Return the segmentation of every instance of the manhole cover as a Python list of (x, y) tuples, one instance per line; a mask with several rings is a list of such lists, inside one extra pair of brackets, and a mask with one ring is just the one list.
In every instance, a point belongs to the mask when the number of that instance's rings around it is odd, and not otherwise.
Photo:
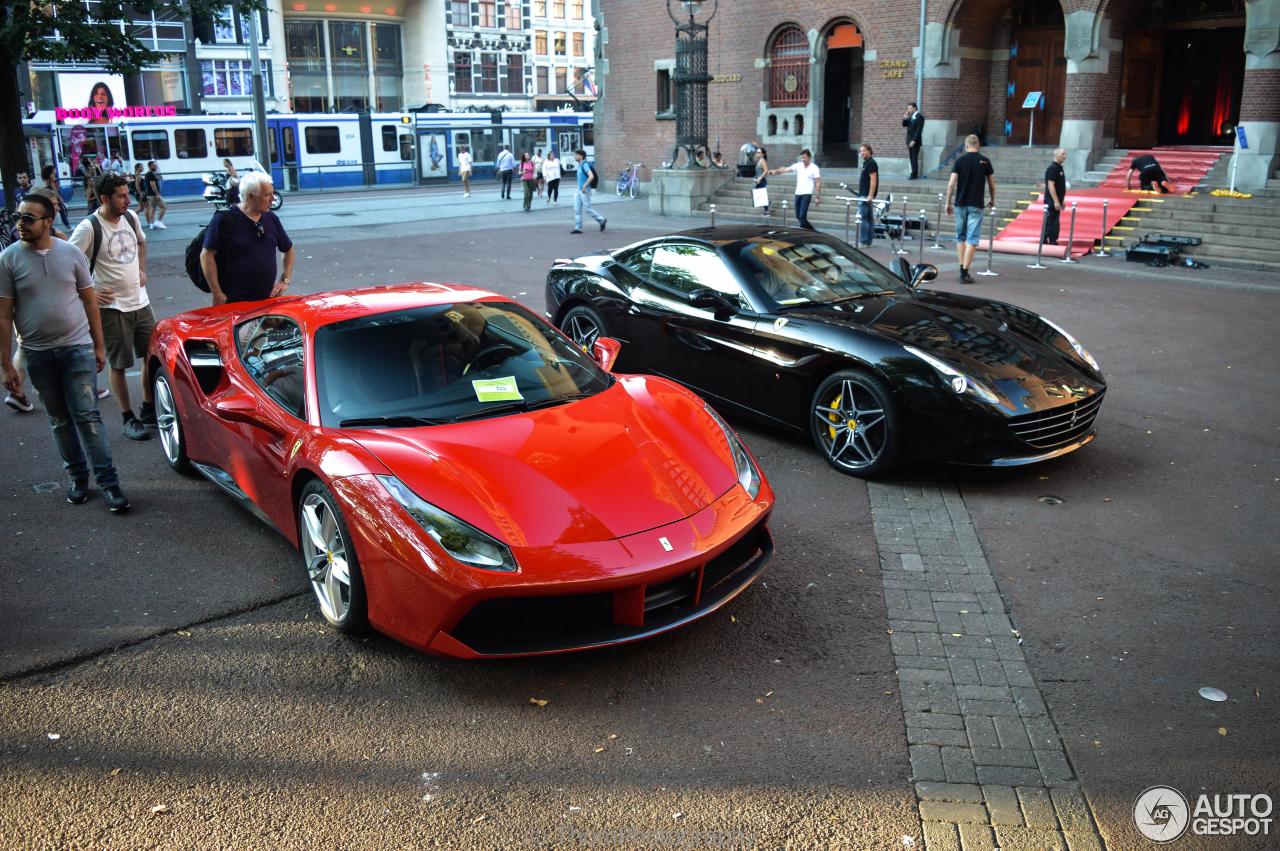
[(1038, 497), (1038, 502), (1048, 505), (1058, 505), (1064, 502), (1063, 498), (1051, 495), (1045, 495)]

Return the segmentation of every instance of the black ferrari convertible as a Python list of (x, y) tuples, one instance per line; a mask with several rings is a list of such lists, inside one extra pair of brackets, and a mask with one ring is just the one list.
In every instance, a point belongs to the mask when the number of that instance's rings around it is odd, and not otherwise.
[(1007, 303), (919, 288), (938, 274), (935, 267), (896, 260), (892, 272), (838, 238), (812, 231), (762, 226), (723, 226), (658, 237), (607, 253), (557, 261), (547, 274), (548, 318), (584, 347), (604, 335), (624, 342), (617, 369), (663, 375), (685, 384), (716, 404), (810, 436), (832, 465), (857, 477), (884, 474), (903, 458), (996, 466), (1032, 463), (1068, 453), (1092, 441), (1106, 382), (1095, 359), (1068, 332), (1039, 315)]

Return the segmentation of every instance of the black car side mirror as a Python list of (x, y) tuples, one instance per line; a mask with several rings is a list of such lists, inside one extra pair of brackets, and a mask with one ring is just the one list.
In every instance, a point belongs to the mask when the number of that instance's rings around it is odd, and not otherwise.
[(737, 305), (728, 299), (724, 294), (709, 288), (701, 288), (691, 292), (689, 296), (689, 303), (695, 308), (713, 310), (718, 318), (731, 315), (737, 312)]
[(908, 285), (912, 289), (918, 288), (921, 283), (935, 280), (938, 274), (938, 270), (935, 265), (922, 263), (912, 267)]
[(906, 284), (910, 285), (912, 276), (910, 266), (906, 259), (897, 256), (893, 261), (890, 267), (891, 271), (895, 274)]

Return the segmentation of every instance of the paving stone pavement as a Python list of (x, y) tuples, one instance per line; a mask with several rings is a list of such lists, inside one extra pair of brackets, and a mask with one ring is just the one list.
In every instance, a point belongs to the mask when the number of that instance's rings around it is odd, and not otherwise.
[(880, 556), (891, 643), (897, 670), (914, 783), (927, 851), (1099, 851), (1105, 846), (1026, 659), (962, 498), (953, 485), (868, 482), (871, 511)]

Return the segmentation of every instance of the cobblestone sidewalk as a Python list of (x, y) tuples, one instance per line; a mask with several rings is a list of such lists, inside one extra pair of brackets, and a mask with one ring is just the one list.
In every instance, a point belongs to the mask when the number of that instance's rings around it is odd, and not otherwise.
[(962, 499), (952, 485), (906, 485), (868, 482), (871, 510), (880, 557), (889, 624), (909, 745), (912, 772), (927, 851), (1100, 851), (1104, 845), (1026, 660)]

